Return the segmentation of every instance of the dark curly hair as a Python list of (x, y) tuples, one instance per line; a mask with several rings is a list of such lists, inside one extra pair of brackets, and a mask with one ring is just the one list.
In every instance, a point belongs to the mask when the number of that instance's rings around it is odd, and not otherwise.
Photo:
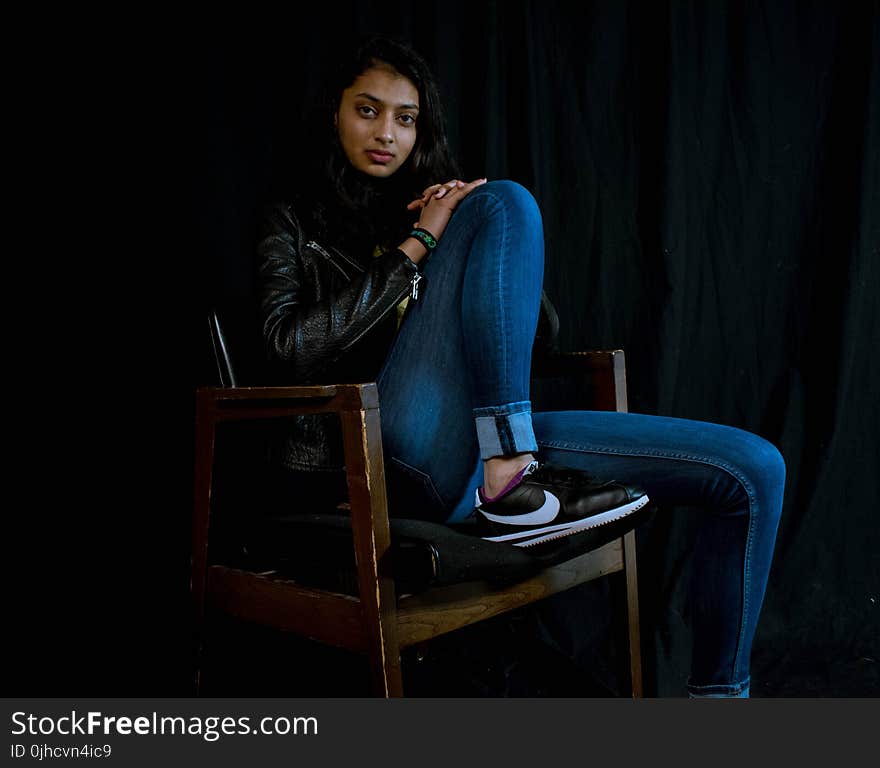
[[(385, 35), (372, 35), (361, 40), (329, 73), (308, 123), (313, 136), (317, 126), (317, 152), (295, 197), (300, 201), (296, 207), (310, 218), (315, 235), (347, 249), (356, 256), (378, 244), (384, 248), (394, 247), (404, 239), (414, 220), (414, 212), (406, 210), (406, 204), (432, 184), (459, 177), (460, 171), (449, 147), (444, 116), (436, 83), (427, 63), (407, 42)], [(419, 92), (419, 116), (416, 142), (409, 157), (397, 172), (387, 179), (378, 179), (363, 174), (351, 166), (341, 145), (334, 120), (344, 91), (364, 72), (377, 65), (389, 67), (412, 82)]]

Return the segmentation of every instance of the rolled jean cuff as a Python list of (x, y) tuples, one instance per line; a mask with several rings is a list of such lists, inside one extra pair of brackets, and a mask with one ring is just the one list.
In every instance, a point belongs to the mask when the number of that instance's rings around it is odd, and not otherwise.
[(537, 451), (537, 444), (533, 429), (530, 401), (522, 401), (502, 405), (473, 409), (482, 460), (496, 457), (514, 455), (520, 453)]
[(738, 684), (698, 686), (688, 683), (688, 698), (750, 698), (750, 679), (748, 678), (743, 682)]

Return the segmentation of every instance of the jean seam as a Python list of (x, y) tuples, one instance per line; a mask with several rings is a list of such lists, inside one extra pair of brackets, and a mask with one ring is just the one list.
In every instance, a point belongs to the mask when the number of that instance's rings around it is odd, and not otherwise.
[(423, 471), (403, 461), (396, 457), (392, 456), (388, 460), (399, 465), (420, 478), (427, 482), (430, 492), (434, 494), (435, 499), (441, 506), (445, 507), (447, 505), (437, 490), (432, 478), (430, 474)]
[(583, 453), (603, 453), (613, 455), (667, 459), (682, 459), (716, 467), (731, 474), (741, 485), (745, 491), (749, 502), (749, 521), (743, 566), (743, 607), (733, 667), (733, 678), (739, 678), (741, 668), (741, 655), (746, 628), (751, 608), (749, 597), (749, 591), (746, 587), (751, 578), (750, 565), (754, 535), (755, 521), (758, 511), (758, 506), (754, 490), (748, 481), (734, 468), (720, 461), (684, 453), (669, 453), (657, 451), (633, 451), (605, 448), (594, 448), (586, 449), (582, 446), (561, 441), (538, 441), (538, 445)]
[[(503, 274), (505, 260), (503, 256), (507, 251), (509, 239), (509, 218), (506, 207), (502, 198), (485, 191), (481, 198), (491, 198), (497, 205), (503, 216), (503, 220), (500, 253), (502, 257), (498, 259), (497, 289), (498, 295), (498, 306), (503, 306), (504, 298), (502, 294)], [(500, 326), (500, 341), (503, 358), (504, 382), (510, 381), (509, 368), (509, 357), (506, 352), (506, 339), (507, 333), (503, 311), (499, 314)]]

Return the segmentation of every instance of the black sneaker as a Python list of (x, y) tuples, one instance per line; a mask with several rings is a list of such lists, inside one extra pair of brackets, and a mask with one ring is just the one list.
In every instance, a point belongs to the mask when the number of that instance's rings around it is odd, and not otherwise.
[(517, 546), (527, 547), (590, 529), (625, 517), (644, 507), (648, 502), (648, 497), (643, 490), (614, 481), (600, 482), (581, 471), (550, 465), (541, 465), (534, 460), (523, 470), (521, 481), (510, 490), (492, 501), (485, 501), (481, 488), (477, 488), (475, 513), (482, 538), (491, 541), (512, 543)]

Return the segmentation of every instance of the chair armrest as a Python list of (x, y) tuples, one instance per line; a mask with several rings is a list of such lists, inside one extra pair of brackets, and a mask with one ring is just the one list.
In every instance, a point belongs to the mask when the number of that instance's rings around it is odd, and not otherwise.
[(563, 375), (606, 370), (616, 365), (624, 365), (625, 357), (624, 351), (620, 349), (613, 350), (595, 350), (564, 352), (559, 352), (533, 358), (532, 375), (537, 377)]
[(279, 387), (202, 387), (197, 390), (197, 419), (205, 419), (215, 422), (230, 420), (249, 420), (317, 413), (355, 411), (378, 408), (378, 395), (375, 383)]

